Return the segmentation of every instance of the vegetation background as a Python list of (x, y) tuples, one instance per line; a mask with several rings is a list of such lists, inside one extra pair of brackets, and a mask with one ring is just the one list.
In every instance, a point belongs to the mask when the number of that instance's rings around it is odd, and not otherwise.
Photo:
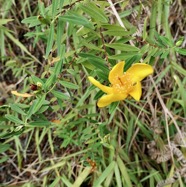
[[(80, 0), (18, 0), (0, 0), (0, 101), (0, 186), (20, 186), (29, 187), (33, 186), (66, 187), (90, 186), (137, 187), (154, 186), (169, 182), (169, 186), (185, 186), (184, 146), (186, 118), (186, 52), (185, 48), (186, 42), (186, 2), (182, 0), (117, 0), (100, 1)], [(118, 62), (123, 60), (126, 62), (125, 71), (134, 63), (142, 62), (152, 65), (154, 69), (154, 74), (143, 81), (143, 95), (141, 101), (137, 102), (130, 98), (119, 103), (114, 103), (109, 106), (101, 109), (96, 106), (97, 101), (103, 93), (90, 84), (87, 77), (92, 76), (108, 85), (108, 71)], [(16, 91), (23, 94), (20, 98), (17, 93), (10, 91)], [(34, 96), (26, 97), (26, 93)], [(169, 177), (170, 181), (162, 181)]]

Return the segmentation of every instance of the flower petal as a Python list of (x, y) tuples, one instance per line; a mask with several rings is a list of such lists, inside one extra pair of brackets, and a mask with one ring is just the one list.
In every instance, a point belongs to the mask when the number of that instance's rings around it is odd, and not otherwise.
[(27, 98), (28, 97), (32, 97), (33, 95), (32, 94), (24, 93), (19, 93), (16, 91), (11, 91), (12, 94), (18, 96)]
[(132, 81), (135, 82), (143, 80), (144, 78), (153, 73), (153, 69), (152, 66), (149, 65), (144, 63), (135, 63), (137, 64), (133, 64), (127, 71), (127, 73), (132, 74)]
[(100, 89), (104, 92), (109, 94), (113, 93), (113, 89), (110, 87), (106, 86), (102, 84), (98, 81), (93, 78), (94, 77), (89, 76), (88, 78), (90, 82)]
[(139, 101), (141, 97), (142, 93), (142, 89), (141, 84), (140, 82), (137, 82), (133, 89), (129, 94), (130, 95), (137, 101)]
[(125, 94), (108, 94), (110, 95), (105, 95), (100, 98), (97, 104), (99, 108), (100, 107), (104, 107), (112, 103), (112, 102), (121, 101), (119, 100), (123, 100), (129, 95)]
[(126, 62), (122, 61), (118, 63), (117, 63), (112, 69), (109, 74), (109, 80), (111, 84), (117, 84), (119, 80), (118, 81), (118, 77), (123, 75), (123, 70), (125, 63)]

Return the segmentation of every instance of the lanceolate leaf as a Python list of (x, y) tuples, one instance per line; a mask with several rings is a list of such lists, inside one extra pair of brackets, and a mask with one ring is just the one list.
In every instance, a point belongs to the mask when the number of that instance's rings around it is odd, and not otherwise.
[(50, 28), (47, 42), (46, 53), (46, 58), (47, 58), (52, 48), (54, 39), (54, 24), (53, 22), (50, 26)]
[(82, 16), (76, 13), (72, 12), (69, 13), (63, 16), (60, 16), (60, 20), (64, 20), (65, 21), (76, 25), (80, 25), (91, 29), (94, 29), (94, 26), (93, 25), (89, 20)]
[(102, 23), (107, 23), (108, 21), (108, 19), (102, 10), (95, 5), (94, 3), (90, 2), (86, 4), (81, 3), (79, 6), (79, 8), (80, 8), (91, 17), (94, 18), (95, 21), (104, 22)]
[(29, 119), (31, 116), (32, 115), (36, 113), (41, 107), (43, 104), (44, 104), (46, 95), (44, 94), (41, 98), (37, 98), (37, 99), (33, 101), (33, 103), (28, 112), (27, 118)]
[(134, 46), (132, 46), (128, 44), (114, 43), (110, 44), (105, 44), (106, 46), (111, 48), (123, 51), (139, 51), (139, 48), (138, 48)]
[(0, 153), (2, 153), (9, 149), (10, 148), (10, 144), (6, 144), (0, 143)]
[(29, 26), (29, 28), (36, 26), (41, 24), (41, 22), (39, 21), (37, 16), (33, 16), (26, 18), (21, 21), (21, 23), (28, 24)]
[(57, 75), (54, 74), (50, 75), (50, 76), (47, 80), (45, 84), (45, 88), (48, 89), (49, 89), (52, 84), (55, 83), (56, 77), (56, 76)]
[(63, 100), (69, 99), (69, 96), (59, 91), (52, 90), (51, 93), (57, 98)]
[(186, 56), (186, 49), (179, 48), (175, 48), (176, 52), (177, 52), (182, 55)]
[(8, 115), (5, 115), (6, 118), (11, 121), (15, 123), (16, 124), (22, 124), (23, 125), (25, 123), (18, 118), (12, 115), (6, 114)]
[(26, 114), (17, 104), (10, 104), (11, 109), (23, 115), (27, 115)]
[(49, 121), (45, 121), (39, 120), (41, 121), (34, 121), (29, 123), (30, 126), (37, 127), (45, 127), (50, 125), (52, 123)]
[(60, 83), (61, 84), (65, 87), (71, 89), (78, 89), (79, 87), (79, 86), (70, 82), (64, 81), (59, 81)]
[(111, 172), (114, 171), (115, 166), (116, 162), (114, 161), (112, 161), (109, 165), (102, 173), (98, 179), (94, 182), (93, 187), (95, 187), (100, 186), (102, 182), (106, 179)]

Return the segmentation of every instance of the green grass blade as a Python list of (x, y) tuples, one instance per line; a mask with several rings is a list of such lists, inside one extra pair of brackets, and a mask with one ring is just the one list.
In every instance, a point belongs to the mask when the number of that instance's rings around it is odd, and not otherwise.
[(107, 177), (114, 169), (115, 167), (115, 163), (116, 165), (115, 161), (112, 161), (107, 168), (103, 171), (101, 175), (98, 179), (94, 181), (93, 186), (93, 187), (97, 187), (101, 185), (101, 184)]
[(86, 167), (78, 176), (76, 180), (72, 186), (73, 187), (80, 187), (83, 182), (87, 177), (90, 173), (91, 171), (91, 167)]
[(125, 165), (119, 156), (117, 158), (117, 163), (118, 165), (124, 180), (125, 181), (127, 186), (125, 187), (133, 187), (130, 177), (130, 176)]

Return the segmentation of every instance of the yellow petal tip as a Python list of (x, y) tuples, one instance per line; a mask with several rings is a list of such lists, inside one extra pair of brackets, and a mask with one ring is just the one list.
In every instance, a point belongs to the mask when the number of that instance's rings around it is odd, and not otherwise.
[(16, 91), (11, 91), (12, 94), (18, 96), (27, 98), (28, 97), (32, 97), (33, 95), (32, 94), (24, 93), (19, 93)]

